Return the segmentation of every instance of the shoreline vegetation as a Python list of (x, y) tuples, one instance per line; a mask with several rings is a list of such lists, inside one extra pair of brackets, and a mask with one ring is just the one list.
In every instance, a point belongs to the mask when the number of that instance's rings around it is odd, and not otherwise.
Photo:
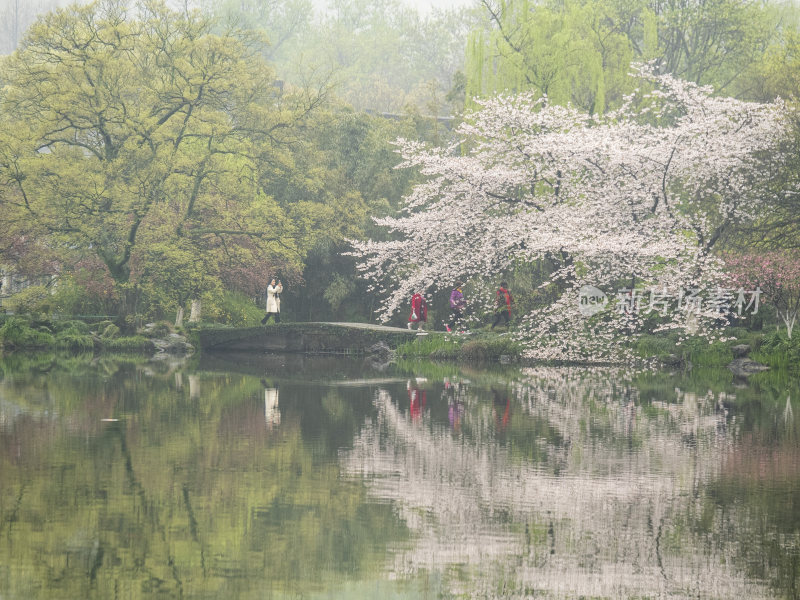
[(526, 358), (524, 345), (512, 338), (510, 334), (478, 330), (468, 335), (437, 333), (410, 341), (397, 347), (396, 352), (400, 358), (422, 358), (436, 360), (454, 360), (464, 362), (486, 362), (519, 363), (525, 365), (563, 365), (592, 366), (646, 363), (657, 367), (687, 369), (695, 367), (727, 367), (733, 364), (758, 369), (759, 365), (773, 369), (784, 369), (794, 374), (800, 374), (800, 340), (788, 338), (784, 332), (751, 332), (741, 328), (729, 328), (727, 341), (710, 342), (701, 336), (688, 337), (673, 333), (643, 335), (627, 348), (630, 352), (630, 359), (615, 361), (602, 360), (594, 361), (545, 361)]
[[(601, 360), (595, 361), (549, 362), (526, 358), (525, 345), (514, 338), (514, 330), (498, 332), (487, 329), (478, 329), (466, 334), (456, 334), (434, 331), (398, 344), (386, 339), (398, 360), (421, 359), (467, 363), (496, 363), (528, 366), (543, 365), (583, 365), (588, 366), (640, 364), (671, 369), (690, 369), (694, 367), (728, 367), (735, 361), (751, 361), (749, 365), (759, 365), (796, 374), (800, 373), (800, 340), (788, 338), (784, 332), (754, 332), (735, 327), (727, 329), (727, 341), (710, 342), (700, 336), (687, 338), (676, 333), (643, 335), (627, 346), (624, 339), (619, 342), (628, 352), (628, 359), (616, 361)], [(78, 320), (57, 320), (27, 316), (0, 315), (0, 352), (5, 353), (60, 350), (75, 352), (92, 352), (97, 354), (126, 353), (154, 356), (161, 354), (188, 355), (203, 349), (198, 332), (211, 330), (230, 331), (236, 328), (214, 325), (197, 325), (180, 329), (165, 321), (145, 325), (133, 335), (125, 335), (112, 321), (101, 321), (91, 324)], [(342, 348), (347, 349), (347, 337), (353, 335), (348, 329), (341, 328)], [(336, 335), (337, 328), (329, 328), (329, 335)], [(293, 324), (281, 325), (281, 331)], [(301, 328), (308, 324), (298, 323)]]
[[(164, 341), (173, 336), (176, 342), (178, 337), (183, 338), (166, 322), (154, 323), (132, 335), (123, 335), (119, 327), (109, 320), (105, 320), (90, 324), (76, 319), (58, 320), (31, 317), (0, 315), (0, 353), (23, 351), (46, 351), (61, 350), (75, 352), (116, 353), (127, 353), (153, 355), (165, 349)], [(179, 345), (175, 343), (170, 350), (178, 350)]]

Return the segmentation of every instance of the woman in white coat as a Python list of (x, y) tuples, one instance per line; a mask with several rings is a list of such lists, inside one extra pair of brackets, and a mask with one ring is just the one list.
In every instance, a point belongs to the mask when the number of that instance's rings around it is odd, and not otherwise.
[(280, 322), (280, 294), (282, 293), (283, 289), (282, 283), (273, 278), (267, 288), (266, 313), (265, 317), (261, 320), (262, 324), (266, 324), (270, 317), (274, 316), (276, 324)]

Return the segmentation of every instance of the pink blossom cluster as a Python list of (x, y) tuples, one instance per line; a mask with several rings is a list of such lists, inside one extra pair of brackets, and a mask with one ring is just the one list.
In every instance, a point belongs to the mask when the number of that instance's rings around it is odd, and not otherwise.
[(728, 277), (734, 285), (745, 286), (756, 286), (763, 290), (765, 298), (773, 304), (779, 316), (784, 322), (789, 337), (791, 337), (800, 307), (800, 257), (796, 252), (784, 251), (752, 252), (726, 255), (724, 259)]

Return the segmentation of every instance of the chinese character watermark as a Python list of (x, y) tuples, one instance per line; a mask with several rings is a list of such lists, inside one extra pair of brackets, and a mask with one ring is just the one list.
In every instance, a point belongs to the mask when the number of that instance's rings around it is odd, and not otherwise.
[[(700, 288), (687, 288), (671, 293), (666, 287), (645, 289), (635, 288), (622, 288), (614, 294), (615, 303), (614, 309), (618, 314), (630, 316), (657, 314), (663, 316), (675, 311), (696, 316), (703, 314), (722, 318), (729, 315), (735, 315), (741, 317), (744, 313), (757, 314), (760, 306), (762, 291), (759, 287), (753, 290), (723, 288), (719, 287), (707, 293)], [(590, 317), (604, 310), (609, 303), (607, 295), (595, 286), (585, 285), (580, 288), (578, 310), (583, 316)]]

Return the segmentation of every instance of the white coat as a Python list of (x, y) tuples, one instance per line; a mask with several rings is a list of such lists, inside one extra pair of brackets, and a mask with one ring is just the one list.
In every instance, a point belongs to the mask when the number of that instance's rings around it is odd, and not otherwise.
[(278, 295), (283, 292), (283, 285), (279, 284), (275, 286), (269, 285), (267, 289), (266, 313), (280, 313), (280, 299)]

